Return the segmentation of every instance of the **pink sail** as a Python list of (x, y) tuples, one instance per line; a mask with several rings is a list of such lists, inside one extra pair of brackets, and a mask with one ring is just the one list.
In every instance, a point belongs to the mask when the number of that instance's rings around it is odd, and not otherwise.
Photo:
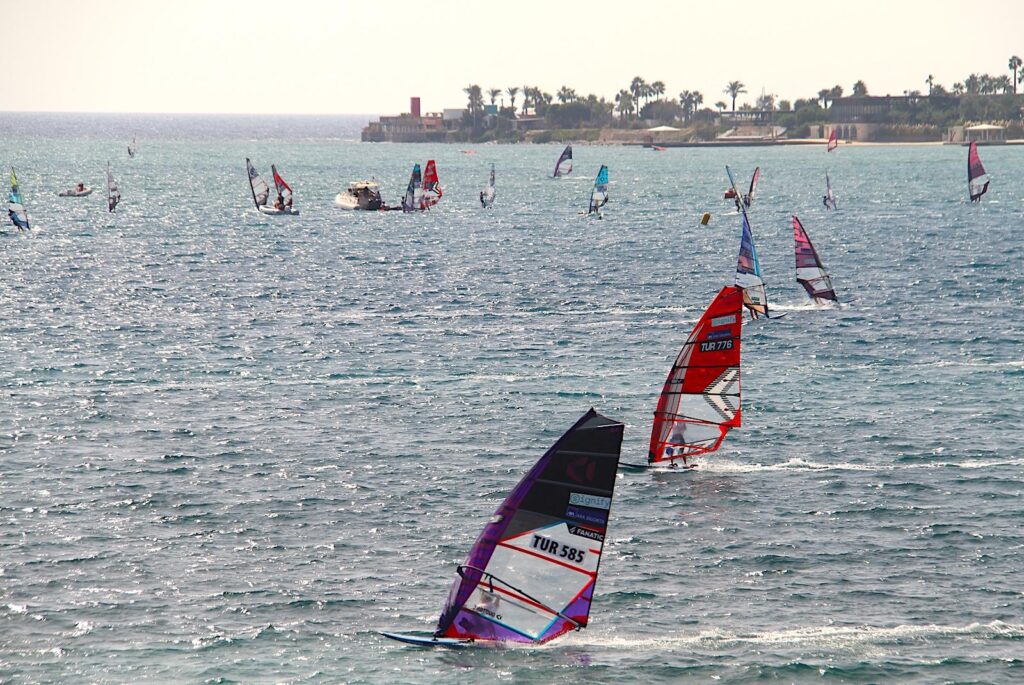
[(793, 215), (796, 273), (797, 280), (804, 288), (810, 298), (817, 304), (823, 304), (828, 301), (837, 301), (837, 297), (833, 288), (830, 278), (825, 269), (802, 224), (796, 215)]
[(835, 129), (833, 129), (830, 134), (828, 141), (827, 151), (831, 152), (838, 147), (838, 138), (837, 133)]

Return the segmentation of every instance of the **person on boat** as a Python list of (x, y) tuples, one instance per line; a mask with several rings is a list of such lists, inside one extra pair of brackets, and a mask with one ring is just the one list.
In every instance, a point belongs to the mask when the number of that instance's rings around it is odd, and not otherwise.
[(751, 205), (752, 199), (751, 201), (751, 196), (748, 194), (744, 194), (742, 199), (745, 206), (749, 208)]
[(830, 199), (828, 195), (824, 195), (823, 198), (823, 204), (826, 210), (830, 210), (833, 208)]
[(284, 209), (284, 203), (283, 198), (279, 193), (274, 202), (274, 209), (280, 211)]
[(482, 206), (485, 207), (487, 206), (485, 199), (485, 196), (484, 191), (480, 191), (479, 198)]
[(76, 187), (76, 192), (80, 193), (85, 191), (85, 187), (84, 182), (79, 182)]

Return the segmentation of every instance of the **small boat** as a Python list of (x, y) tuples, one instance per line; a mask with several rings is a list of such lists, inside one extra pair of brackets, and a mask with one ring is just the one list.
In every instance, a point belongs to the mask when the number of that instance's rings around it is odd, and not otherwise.
[(344, 209), (353, 210), (367, 210), (372, 211), (387, 209), (381, 197), (379, 184), (375, 181), (368, 181), (364, 180), (351, 182), (346, 190), (336, 195), (335, 201), (336, 205)]
[(93, 192), (92, 188), (85, 186), (84, 182), (79, 182), (76, 186), (59, 192), (58, 197), (84, 197), (89, 195)]
[(826, 178), (826, 192), (823, 198), (823, 205), (826, 210), (837, 210), (837, 202), (831, 184), (830, 178), (827, 170), (825, 174)]
[(723, 199), (734, 199), (738, 196), (734, 188), (730, 187), (724, 192)]
[(553, 178), (557, 178), (571, 174), (573, 167), (573, 158), (572, 147), (570, 143), (562, 152), (556, 164), (553, 174)]
[(654, 151), (661, 152), (666, 150), (666, 147), (656, 145), (652, 144), (650, 148)]
[(968, 157), (968, 189), (971, 202), (979, 202), (982, 196), (987, 192), (991, 179), (986, 172), (979, 155), (976, 142), (972, 141), (969, 146)]
[(417, 162), (413, 168), (407, 188), (406, 192), (402, 199), (401, 205), (403, 212), (417, 211), (422, 209), (422, 179), (420, 166)]
[(496, 195), (495, 180), (495, 169), (493, 163), (490, 170), (488, 186), (480, 193), (480, 200), (483, 207), (488, 208), (493, 204)]
[(588, 625), (613, 497), (624, 426), (590, 409), (545, 453), (512, 490), (487, 523), (457, 574), (433, 635), (381, 633), (388, 638), (423, 647), (464, 647), (476, 643), (508, 642), (541, 644)]
[[(759, 263), (745, 206), (741, 202), (737, 202), (741, 211), (742, 221), (741, 240), (735, 279), (735, 285), (743, 289), (743, 303), (749, 311), (751, 318), (756, 319), (762, 316), (769, 318), (767, 297), (765, 283), (761, 276)], [(730, 168), (726, 166), (727, 174), (734, 191), (735, 185)]]
[(121, 199), (121, 194), (112, 174), (109, 161), (108, 163), (107, 170), (107, 180), (108, 212), (114, 212)]
[(14, 225), (20, 230), (31, 230), (29, 219), (27, 213), (14, 168), (11, 167), (11, 176), (8, 209), (9, 213), (9, 217)]
[(812, 301), (819, 305), (837, 301), (837, 297), (832, 285), (831, 280), (810, 240), (806, 231), (797, 216), (792, 215), (795, 245), (796, 279), (801, 284)]
[(434, 160), (428, 160), (424, 169), (422, 183), (421, 209), (428, 209), (438, 204), (443, 194), (440, 184)]
[(716, 296), (692, 330), (671, 368), (660, 395), (652, 426), (648, 458), (648, 466), (667, 461), (672, 465), (680, 458), (685, 466), (689, 458), (718, 450), (730, 429), (741, 426), (740, 357), (743, 295), (740, 288), (726, 285)]
[(607, 165), (602, 165), (595, 179), (590, 200), (587, 215), (596, 214), (598, 218), (603, 218), (601, 208), (607, 204), (609, 199), (608, 192), (608, 186), (609, 182), (608, 169)]

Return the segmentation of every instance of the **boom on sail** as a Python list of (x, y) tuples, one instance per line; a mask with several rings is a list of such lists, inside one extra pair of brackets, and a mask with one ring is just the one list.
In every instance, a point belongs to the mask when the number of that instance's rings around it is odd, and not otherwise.
[(677, 356), (663, 387), (654, 416), (647, 463), (681, 460), (718, 450), (728, 431), (741, 425), (740, 362), (743, 292), (736, 286), (726, 286), (718, 293), (693, 329)]

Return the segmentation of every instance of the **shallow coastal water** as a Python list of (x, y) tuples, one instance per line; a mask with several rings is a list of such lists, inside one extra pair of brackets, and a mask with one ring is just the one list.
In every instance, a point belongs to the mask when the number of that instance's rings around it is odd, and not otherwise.
[[(574, 176), (548, 179), (561, 146), (364, 145), (348, 142), (354, 123), (323, 120), (62, 118), (3, 115), (0, 168), (15, 165), (36, 232), (0, 234), (0, 360), (0, 682), (613, 682), (1017, 682), (1024, 676), (1024, 436), (1018, 404), (1024, 390), (1021, 148), (982, 148), (993, 188), (979, 207), (966, 203), (963, 147), (672, 149), (576, 146)], [(544, 647), (433, 652), (390, 644), (374, 631), (432, 629), (455, 571), (483, 524), (520, 475), (590, 406), (627, 424), (622, 461), (644, 460), (654, 403), (671, 361), (703, 308), (734, 273), (740, 223), (721, 199), (727, 162), (745, 181), (758, 163), (764, 176), (750, 217), (771, 303), (785, 318), (744, 326), (744, 426), (694, 472), (622, 474), (589, 628)], [(446, 197), (436, 210), (421, 215), (345, 213), (332, 204), (347, 181), (374, 175), (395, 202), (414, 163), (436, 158)], [(794, 279), (791, 211), (799, 214), (845, 303), (836, 308), (808, 307)], [(255, 215), (243, 171), (247, 155), (266, 176), (273, 161), (296, 190), (297, 219)], [(609, 165), (611, 201), (602, 222), (582, 218), (594, 172)], [(109, 158), (124, 198), (116, 215), (106, 213), (101, 174)], [(492, 162), (497, 167), (498, 202), (485, 212), (476, 199)], [(55, 193), (81, 179), (98, 189), (89, 199), (59, 199)], [(838, 196), (839, 212), (820, 207), (827, 166)], [(123, 148), (135, 131), (140, 155), (129, 161)]]

